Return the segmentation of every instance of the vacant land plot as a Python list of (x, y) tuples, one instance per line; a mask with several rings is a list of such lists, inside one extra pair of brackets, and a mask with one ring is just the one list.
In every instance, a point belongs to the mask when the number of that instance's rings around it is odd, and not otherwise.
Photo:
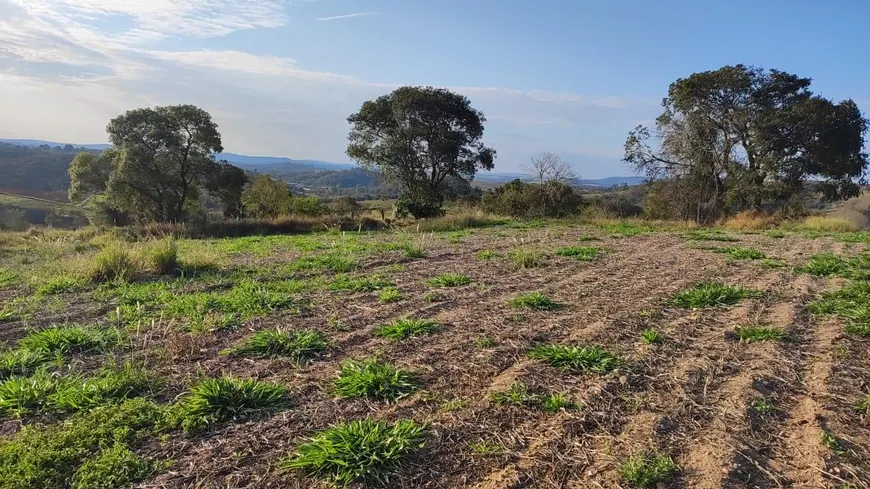
[(103, 240), (8, 238), (0, 249), (0, 378), (0, 488), (57, 487), (228, 488), (361, 486), (418, 488), (753, 487), (870, 488), (870, 369), (870, 261), (864, 234), (814, 236), (665, 231), (626, 224), (600, 227), (510, 225), (448, 233), (339, 233), (165, 243), (141, 254), (150, 265), (123, 262), (125, 254)]

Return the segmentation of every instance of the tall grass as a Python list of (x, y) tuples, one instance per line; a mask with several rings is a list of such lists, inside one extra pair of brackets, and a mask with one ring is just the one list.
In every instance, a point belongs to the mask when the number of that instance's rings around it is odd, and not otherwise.
[(805, 230), (827, 232), (854, 232), (861, 229), (854, 223), (844, 218), (825, 216), (809, 216), (797, 226), (798, 229)]
[(151, 243), (146, 247), (144, 252), (146, 265), (152, 273), (159, 275), (168, 275), (173, 273), (179, 269), (178, 249), (176, 241), (173, 238), (169, 237), (164, 239)]

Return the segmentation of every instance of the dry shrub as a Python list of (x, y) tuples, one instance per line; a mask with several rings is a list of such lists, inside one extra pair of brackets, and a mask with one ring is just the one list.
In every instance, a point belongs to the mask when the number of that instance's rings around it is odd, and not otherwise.
[(798, 227), (798, 229), (827, 232), (853, 232), (857, 231), (861, 228), (854, 223), (846, 219), (838, 217), (820, 216), (809, 216)]
[(725, 220), (722, 224), (726, 228), (742, 230), (760, 230), (772, 228), (778, 224), (779, 220), (776, 216), (768, 213), (746, 210), (748, 211), (742, 211), (735, 215)]

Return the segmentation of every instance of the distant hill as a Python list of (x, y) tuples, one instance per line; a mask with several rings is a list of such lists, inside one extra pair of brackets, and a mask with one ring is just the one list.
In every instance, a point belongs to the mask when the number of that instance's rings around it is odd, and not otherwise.
[(333, 170), (352, 169), (358, 166), (348, 163), (335, 163), (316, 160), (296, 160), (288, 158), (263, 156), (255, 156), (243, 155), (232, 153), (220, 153), (216, 156), (219, 160), (223, 159), (233, 164), (254, 166), (262, 168), (268, 166), (270, 171), (292, 172), (299, 171), (309, 171), (313, 168)]
[(31, 147), (38, 147), (43, 146), (58, 147), (56, 146), (64, 147), (68, 144), (76, 148), (82, 148), (102, 151), (111, 147), (111, 144), (84, 144), (62, 143), (50, 141), (29, 139), (4, 139), (0, 138), (0, 143), (4, 143), (18, 146)]

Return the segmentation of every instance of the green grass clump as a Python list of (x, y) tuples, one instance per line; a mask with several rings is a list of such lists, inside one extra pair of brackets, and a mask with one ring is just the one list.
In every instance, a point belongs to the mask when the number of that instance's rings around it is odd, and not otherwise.
[(341, 276), (335, 278), (330, 288), (335, 291), (362, 292), (370, 292), (393, 286), (392, 282), (382, 277), (376, 275), (368, 277), (357, 277)]
[(580, 347), (569, 345), (543, 345), (533, 349), (529, 354), (531, 358), (545, 361), (553, 367), (578, 372), (603, 374), (616, 369), (621, 363), (619, 357), (604, 349), (596, 346)]
[(4, 380), (12, 376), (26, 376), (35, 372), (37, 368), (53, 359), (48, 353), (23, 349), (7, 350), (0, 354), (0, 380)]
[(390, 287), (385, 289), (381, 292), (379, 296), (379, 300), (381, 303), (388, 304), (398, 302), (404, 298), (397, 288)]
[(471, 283), (471, 279), (465, 275), (454, 273), (445, 273), (427, 280), (427, 286), (434, 287), (447, 288), (467, 285)]
[(822, 431), (821, 444), (836, 454), (841, 454), (845, 453), (845, 448), (841, 439), (828, 429)]
[(61, 384), (49, 397), (48, 402), (52, 410), (67, 412), (77, 412), (98, 406), (117, 403), (130, 398), (143, 396), (151, 392), (153, 387), (156, 383), (154, 378), (146, 371), (129, 363), (120, 368), (110, 368), (95, 376), (85, 379), (65, 379)]
[(408, 395), (419, 388), (417, 377), (413, 372), (376, 360), (348, 360), (342, 366), (338, 376), (334, 382), (334, 392), (340, 398), (349, 398), (370, 397), (387, 401), (392, 401)]
[(762, 259), (759, 263), (762, 268), (771, 269), (777, 269), (784, 268), (788, 266), (788, 264), (785, 260), (773, 258)]
[(573, 246), (562, 248), (556, 251), (556, 254), (560, 256), (570, 257), (580, 261), (593, 261), (603, 254), (603, 252), (600, 248), (585, 246)]
[(509, 302), (513, 307), (537, 310), (542, 311), (546, 311), (558, 309), (561, 306), (547, 296), (540, 292), (530, 292), (532, 293), (520, 294)]
[(737, 260), (758, 260), (766, 258), (765, 254), (758, 250), (753, 248), (737, 247), (729, 247), (727, 248), (718, 248), (713, 251), (720, 253), (726, 254), (731, 258)]
[(278, 409), (285, 404), (286, 389), (283, 385), (272, 383), (265, 383), (252, 379), (242, 379), (229, 376), (201, 380), (176, 406), (173, 414), (176, 423), (186, 431), (199, 429), (215, 424), (262, 415)]
[(426, 257), (426, 251), (424, 247), (413, 243), (411, 241), (407, 241), (401, 246), (405, 253), (405, 257), (409, 259), (421, 259)]
[(498, 443), (484, 440), (478, 440), (480, 441), (470, 442), (467, 446), (475, 453), (481, 455), (497, 455), (504, 452), (504, 446)]
[(151, 272), (158, 275), (168, 275), (176, 272), (180, 267), (178, 256), (178, 249), (176, 241), (171, 238), (166, 238), (152, 243), (145, 249), (145, 257), (146, 265)]
[(123, 333), (116, 328), (99, 328), (95, 326), (68, 325), (47, 328), (30, 333), (19, 341), (19, 346), (23, 349), (38, 352), (58, 354), (81, 353), (95, 351), (106, 351), (121, 344), (124, 338)]
[(139, 481), (149, 479), (168, 466), (166, 462), (142, 459), (134, 454), (133, 449), (156, 431), (163, 422), (164, 411), (152, 402), (142, 399), (133, 399), (117, 405), (101, 407), (74, 415), (66, 421), (57, 424), (25, 426), (13, 436), (0, 441), (0, 489), (48, 488), (99, 489), (130, 487)]
[(431, 320), (410, 318), (401, 318), (391, 323), (380, 326), (375, 332), (376, 336), (397, 340), (406, 339), (412, 337), (421, 336), (433, 333), (437, 331), (438, 327), (437, 323)]
[(18, 276), (11, 271), (6, 269), (0, 268), (0, 289), (4, 289), (10, 287), (18, 282)]
[(848, 322), (845, 328), (847, 333), (863, 336), (870, 336), (870, 282), (864, 281), (852, 281), (839, 291), (822, 293), (821, 298), (809, 304), (808, 309), (812, 314), (823, 316), (830, 315), (845, 318)]
[(769, 415), (774, 414), (776, 410), (775, 406), (766, 399), (762, 398), (759, 398), (752, 401), (751, 405), (754, 410), (758, 413), (762, 415)]
[(34, 375), (27, 377), (13, 376), (0, 383), (0, 417), (12, 415), (17, 417), (21, 417), (33, 411), (40, 410), (48, 404), (50, 395), (59, 389), (61, 380), (43, 370), (39, 370)]
[(319, 332), (306, 330), (291, 332), (278, 328), (276, 329), (259, 331), (254, 334), (238, 347), (225, 351), (226, 354), (261, 358), (276, 357), (286, 357), (298, 362), (303, 362), (325, 351), (328, 346), (326, 337)]
[(856, 406), (857, 411), (870, 414), (870, 394), (867, 394), (862, 401), (859, 402)]
[(840, 276), (846, 275), (850, 267), (848, 262), (835, 254), (829, 253), (823, 253), (812, 257), (808, 263), (798, 269), (803, 273), (821, 277)]
[(477, 253), (476, 257), (480, 260), (487, 260), (495, 258), (499, 256), (497, 253), (491, 250), (485, 249), (487, 250), (482, 250)]
[(428, 430), (428, 426), (419, 424), (411, 420), (400, 420), (393, 424), (367, 419), (362, 419), (339, 424), (317, 434), (310, 440), (299, 447), (296, 452), (281, 463), (282, 468), (289, 470), (298, 470), (340, 486), (347, 486), (354, 482), (373, 483), (388, 485), (390, 476), (402, 468), (405, 461), (424, 445)]
[(74, 292), (87, 286), (89, 281), (84, 277), (68, 274), (64, 274), (52, 278), (37, 287), (36, 294), (40, 296), (57, 295), (57, 294)]
[(509, 257), (517, 268), (525, 269), (534, 268), (542, 264), (543, 258), (540, 252), (530, 249), (517, 249), (510, 252)]
[(135, 277), (140, 271), (140, 266), (132, 255), (128, 248), (120, 243), (111, 243), (96, 255), (94, 256), (90, 271), (90, 277), (93, 282), (105, 282), (129, 280)]
[(734, 333), (737, 338), (741, 341), (746, 342), (773, 341), (777, 341), (786, 339), (788, 335), (782, 328), (773, 327), (764, 325), (748, 325), (735, 328)]
[(505, 405), (524, 406), (528, 407), (533, 406), (537, 406), (539, 402), (539, 398), (537, 395), (530, 393), (528, 386), (521, 382), (514, 382), (504, 391), (493, 392), (490, 397), (492, 401), (495, 405)]
[(670, 302), (673, 306), (687, 309), (733, 305), (743, 299), (750, 298), (756, 298), (762, 295), (760, 291), (737, 286), (733, 286), (718, 282), (702, 282), (691, 288), (682, 290), (673, 297)]
[(658, 331), (654, 329), (647, 329), (642, 332), (642, 339), (644, 343), (649, 344), (660, 344), (664, 343), (664, 336)]
[(562, 393), (551, 393), (541, 397), (540, 402), (540, 407), (545, 411), (553, 413), (570, 409), (575, 406), (574, 401), (570, 399)]
[(624, 480), (635, 487), (644, 488), (654, 487), (659, 483), (666, 482), (678, 472), (678, 468), (671, 457), (654, 450), (653, 452), (637, 454), (627, 459), (619, 465), (618, 471)]

